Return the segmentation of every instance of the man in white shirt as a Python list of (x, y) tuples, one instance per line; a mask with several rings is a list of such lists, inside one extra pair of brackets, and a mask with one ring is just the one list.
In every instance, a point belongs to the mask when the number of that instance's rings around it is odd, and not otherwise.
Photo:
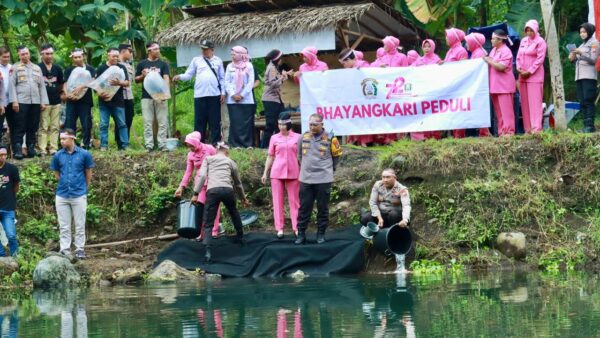
[(195, 115), (194, 130), (200, 132), (202, 136), (202, 142), (207, 142), (206, 129), (208, 124), (210, 132), (210, 143), (214, 144), (221, 141), (221, 106), (224, 102), (225, 98), (224, 77), (224, 69), (222, 60), (214, 54), (214, 43), (208, 40), (203, 40), (200, 45), (202, 49), (202, 55), (193, 58), (189, 66), (184, 74), (174, 76), (173, 81), (190, 81), (195, 74), (194, 95), (194, 105)]
[(1, 90), (0, 97), (4, 98), (1, 105), (0, 110), (0, 144), (4, 143), (3, 142), (3, 129), (5, 117), (6, 117), (9, 128), (12, 126), (12, 114), (11, 105), (9, 105), (10, 100), (9, 95), (9, 85), (10, 81), (9, 76), (11, 67), (10, 60), (11, 56), (9, 50), (5, 47), (0, 47), (0, 77), (1, 77), (3, 86), (0, 89)]

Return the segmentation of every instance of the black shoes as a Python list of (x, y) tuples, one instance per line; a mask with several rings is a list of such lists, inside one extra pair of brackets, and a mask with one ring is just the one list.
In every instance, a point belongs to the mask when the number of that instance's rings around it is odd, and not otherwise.
[(37, 154), (35, 150), (35, 146), (33, 144), (29, 144), (27, 148), (27, 157), (30, 158), (34, 158)]
[(21, 144), (18, 143), (14, 145), (13, 153), (13, 157), (17, 160), (22, 160), (24, 157), (22, 152), (22, 148)]
[(306, 243), (306, 239), (305, 232), (300, 232), (299, 230), (297, 237), (297, 238), (294, 243), (296, 245), (302, 245)]
[(324, 233), (317, 233), (317, 244), (322, 244), (326, 241), (325, 238)]

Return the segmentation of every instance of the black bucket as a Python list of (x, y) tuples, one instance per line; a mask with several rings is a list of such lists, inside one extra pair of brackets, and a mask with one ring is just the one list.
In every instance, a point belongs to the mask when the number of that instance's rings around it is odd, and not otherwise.
[(397, 254), (404, 254), (408, 253), (412, 245), (412, 235), (409, 229), (405, 227), (401, 227), (398, 225), (393, 225), (392, 227), (380, 229), (374, 236), (373, 240), (373, 244), (376, 249), (386, 255)]
[(200, 234), (201, 229), (196, 226), (196, 206), (192, 204), (190, 200), (184, 200), (178, 203), (178, 211), (177, 209), (178, 223), (177, 234), (181, 237), (191, 239), (197, 238)]

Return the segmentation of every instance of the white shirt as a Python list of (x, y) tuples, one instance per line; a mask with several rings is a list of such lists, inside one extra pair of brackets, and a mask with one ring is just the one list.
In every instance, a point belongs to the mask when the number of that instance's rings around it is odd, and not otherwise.
[[(225, 73), (225, 78), (224, 83), (227, 94), (227, 104), (254, 104), (254, 99), (252, 91), (255, 82), (253, 65), (249, 63), (248, 68), (244, 77), (243, 86), (238, 94), (236, 92), (235, 73), (235, 69), (232, 62), (227, 67)], [(238, 102), (233, 100), (232, 96), (237, 94), (242, 95), (242, 100)]]
[(12, 66), (13, 65), (9, 64), (6, 66), (4, 66), (0, 64), (0, 72), (2, 73), (4, 89), (3, 87), (2, 89), (7, 100), (6, 103), (11, 102), (10, 97), (9, 85), (10, 81), (9, 74), (10, 76), (10, 70)]
[[(225, 89), (223, 84), (224, 78), (224, 69), (222, 60), (218, 57), (214, 56), (208, 60), (215, 72), (210, 69), (203, 56), (199, 56), (192, 59), (192, 60), (185, 73), (179, 76), (179, 80), (188, 81), (195, 75), (196, 77), (194, 87), (194, 97), (197, 98), (211, 96), (216, 96), (225, 95)], [(219, 91), (218, 84), (221, 83), (221, 91)], [(218, 82), (215, 73), (219, 77)]]

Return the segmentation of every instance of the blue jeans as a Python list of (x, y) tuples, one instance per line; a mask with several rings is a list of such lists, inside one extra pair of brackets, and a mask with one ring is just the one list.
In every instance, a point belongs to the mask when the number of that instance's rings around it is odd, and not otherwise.
[[(0, 223), (2, 223), (3, 228), (8, 241), (10, 252), (12, 256), (16, 256), (18, 249), (18, 245), (16, 229), (15, 222), (15, 210), (0, 210)], [(0, 257), (4, 257), (6, 254), (3, 246), (0, 244)]]
[(119, 134), (119, 138), (121, 141), (121, 147), (124, 149), (128, 148), (129, 144), (129, 139), (127, 131), (127, 127), (125, 121), (125, 112), (124, 107), (114, 107), (103, 105), (99, 105), (100, 115), (100, 143), (102, 148), (108, 148), (108, 134), (109, 120), (111, 116), (112, 116), (118, 129)]

